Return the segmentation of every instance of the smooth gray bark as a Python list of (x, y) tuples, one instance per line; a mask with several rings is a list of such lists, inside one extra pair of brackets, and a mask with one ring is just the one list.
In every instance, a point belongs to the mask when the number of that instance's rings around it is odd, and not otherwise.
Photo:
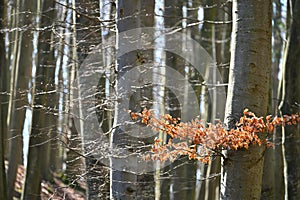
[[(124, 127), (124, 115), (128, 115), (128, 113), (124, 112), (124, 106), (125, 98), (130, 98), (129, 109), (139, 113), (144, 107), (151, 108), (151, 101), (145, 100), (146, 99), (151, 99), (152, 92), (151, 87), (145, 86), (132, 95), (128, 97), (120, 93), (120, 89), (128, 86), (120, 85), (118, 80), (116, 84), (117, 96), (117, 100), (115, 110), (114, 126), (115, 128), (111, 137), (111, 146), (113, 149), (120, 148), (130, 154), (130, 152), (135, 152), (140, 148), (142, 152), (146, 146), (153, 142), (153, 138), (141, 138), (125, 133), (128, 131), (133, 131), (125, 125)], [(132, 158), (134, 163), (135, 157), (126, 154), (125, 158), (113, 157), (111, 161), (111, 198), (120, 199), (154, 199), (154, 181), (153, 172), (149, 173), (137, 173), (133, 170), (126, 170), (128, 164), (127, 162)], [(154, 23), (154, 0), (119, 0), (117, 4), (117, 29), (119, 33), (136, 28), (149, 27), (153, 27)], [(122, 77), (127, 72), (135, 66), (144, 64), (153, 61), (153, 51), (148, 49), (149, 50), (137, 50), (133, 52), (130, 52), (117, 58), (117, 64), (118, 78)], [(118, 50), (123, 52), (126, 47), (121, 45), (126, 39), (126, 38), (117, 37), (119, 43)], [(124, 165), (125, 170), (115, 169), (118, 164)], [(137, 169), (139, 164), (135, 163)], [(148, 76), (152, 77), (151, 72)], [(142, 34), (137, 31), (136, 34)]]
[[(225, 119), (228, 129), (234, 128), (236, 122), (242, 114), (246, 107), (259, 116), (264, 116), (267, 114), (268, 102), (269, 82), (271, 65), (271, 37), (272, 1), (246, 0), (243, 1), (233, 0), (233, 25), (231, 57), (228, 92), (226, 108)], [(230, 150), (224, 152), (225, 158), (223, 162), (221, 186), (221, 199), (260, 199), (261, 193), (263, 165), (265, 146), (252, 146), (248, 149), (240, 149), (236, 151)]]

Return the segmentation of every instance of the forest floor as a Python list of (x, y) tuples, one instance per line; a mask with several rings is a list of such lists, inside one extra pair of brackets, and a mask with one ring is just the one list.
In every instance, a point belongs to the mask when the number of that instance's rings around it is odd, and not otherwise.
[[(54, 176), (53, 180), (51, 182), (47, 181), (42, 181), (41, 186), (41, 199), (44, 200), (84, 200), (85, 198), (85, 186), (84, 182), (80, 181), (72, 181), (74, 182), (67, 184), (65, 180), (64, 182), (59, 176)], [(25, 167), (20, 165), (18, 168), (17, 179), (15, 185), (15, 190), (14, 199), (16, 200), (21, 198), (21, 195), (23, 188), (25, 177)], [(7, 161), (5, 164), (7, 169)]]

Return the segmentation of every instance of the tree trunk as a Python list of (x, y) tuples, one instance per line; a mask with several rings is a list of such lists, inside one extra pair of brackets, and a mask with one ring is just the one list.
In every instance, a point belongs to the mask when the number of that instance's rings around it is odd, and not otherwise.
[[(206, 76), (210, 77), (208, 84), (214, 85), (212, 86), (203, 86), (202, 91), (202, 95), (206, 97), (203, 103), (204, 116), (202, 116), (206, 121), (214, 123), (216, 119), (223, 120), (224, 117), (225, 103), (223, 98), (218, 98), (219, 94), (225, 96), (223, 87), (217, 86), (219, 83), (216, 77), (221, 73), (222, 81), (221, 83), (227, 83), (228, 79), (228, 68), (230, 57), (230, 53), (229, 48), (230, 44), (231, 24), (231, 14), (227, 14), (231, 12), (231, 3), (224, 0), (215, 0), (211, 1), (203, 0), (202, 2), (204, 16), (203, 21), (204, 21), (201, 30), (201, 43), (210, 55), (217, 67), (211, 70), (207, 70)], [(218, 175), (213, 179), (209, 178), (213, 175), (220, 174), (221, 168), (221, 160), (219, 156), (211, 162), (207, 164), (199, 163), (202, 169), (199, 169), (206, 179), (201, 185), (201, 188), (198, 188), (199, 193), (200, 199), (219, 199), (220, 193), (220, 178)], [(225, 6), (218, 6), (223, 5)]]
[(12, 90), (13, 99), (11, 107), (10, 132), (10, 138), (12, 138), (9, 143), (9, 154), (8, 179), (8, 199), (12, 199), (14, 191), (16, 176), (18, 165), (23, 164), (22, 159), (23, 161), (23, 138), (22, 134), (25, 120), (26, 110), (29, 104), (27, 94), (29, 82), (31, 79), (31, 75), (33, 60), (32, 61), (33, 41), (33, 33), (30, 26), (37, 16), (30, 14), (35, 12), (37, 8), (36, 7), (37, 5), (35, 0), (29, 3), (24, 1), (20, 1), (20, 12), (25, 14), (20, 14), (19, 19), (20, 19), (19, 24), (21, 26), (26, 26), (27, 30), (20, 32), (18, 46), (19, 44), (19, 49), (18, 53), (15, 57), (15, 61), (14, 86)]
[(41, 27), (46, 29), (39, 34), (38, 53), (39, 53), (37, 66), (35, 92), (31, 134), (30, 136), (28, 156), (28, 163), (26, 171), (26, 176), (24, 188), (22, 195), (22, 200), (31, 200), (40, 199), (41, 185), (42, 178), (49, 179), (50, 177), (49, 165), (50, 153), (50, 138), (56, 130), (53, 130), (52, 126), (56, 124), (52, 119), (53, 115), (55, 115), (55, 106), (57, 102), (56, 98), (52, 96), (55, 95), (55, 83), (54, 79), (55, 71), (55, 64), (53, 46), (51, 43), (52, 39), (52, 31), (48, 28), (53, 26), (53, 19), (55, 19), (55, 0), (43, 1), (42, 8)]
[[(7, 70), (6, 59), (5, 54), (6, 56), (5, 49), (5, 34), (4, 32), (0, 32), (0, 75), (1, 79), (0, 84), (0, 199), (6, 200), (7, 199), (7, 195), (5, 165), (5, 161), (4, 157), (5, 153), (4, 143), (5, 143), (4, 139), (5, 139), (4, 135), (6, 134), (5, 126), (6, 120), (3, 113), (4, 113), (8, 114), (3, 105), (6, 104), (7, 99), (6, 96), (6, 81), (7, 79), (5, 71)], [(0, 30), (5, 28), (4, 21), (5, 16), (5, 12), (3, 12), (5, 10), (4, 0), (0, 0), (0, 9), (2, 12), (0, 12)]]
[(72, 2), (72, 7), (65, 12), (72, 12), (72, 18), (68, 20), (73, 24), (68, 31), (72, 32), (72, 35), (69, 37), (67, 37), (68, 41), (67, 43), (72, 47), (69, 53), (71, 58), (71, 67), (64, 69), (67, 73), (67, 77), (65, 81), (68, 80), (68, 86), (67, 84), (68, 92), (64, 98), (65, 108), (64, 110), (68, 111), (65, 117), (64, 122), (66, 124), (65, 128), (67, 148), (66, 151), (66, 168), (65, 172), (67, 180), (71, 181), (77, 178), (76, 177), (84, 172), (85, 165), (84, 164), (84, 157), (79, 157), (78, 153), (81, 154), (83, 153), (82, 143), (82, 139), (80, 136), (78, 131), (75, 126), (73, 113), (74, 113), (73, 107), (74, 105), (75, 88), (73, 86), (76, 76), (76, 72), (78, 69), (77, 43), (76, 39), (77, 35), (76, 24), (76, 4), (74, 0)]
[[(294, 0), (289, 2), (291, 2), (290, 9), (292, 10), (291, 23), (289, 21), (286, 23), (290, 24), (289, 29), (286, 53), (287, 53), (286, 57), (284, 61), (283, 70), (282, 84), (281, 88), (282, 100), (279, 106), (280, 111), (282, 115), (295, 113), (300, 111), (300, 107), (299, 103), (300, 99), (300, 81), (299, 77), (300, 71), (300, 39), (299, 37), (300, 33), (299, 29), (300, 23), (300, 0)], [(300, 124), (296, 125), (288, 126), (282, 128), (282, 137), (285, 137), (284, 147), (285, 149), (286, 166), (285, 167), (287, 171), (287, 179), (288, 195), (287, 193), (288, 199), (300, 199), (300, 162), (298, 158), (300, 151), (299, 145), (300, 137)]]
[[(138, 138), (138, 135), (134, 135), (126, 134), (127, 131), (135, 131), (123, 125), (125, 115), (129, 115), (123, 109), (129, 109), (140, 112), (142, 108), (151, 108), (151, 102), (146, 99), (151, 99), (152, 91), (148, 86), (144, 86), (135, 92), (132, 96), (126, 97), (120, 91), (125, 88), (131, 90), (128, 86), (120, 85), (120, 82), (117, 82), (116, 87), (118, 99), (115, 112), (114, 125), (115, 128), (112, 134), (111, 146), (113, 149), (118, 148), (128, 152), (135, 152), (140, 148), (144, 151), (144, 145), (147, 145), (153, 142), (153, 138)], [(129, 164), (138, 168), (140, 164), (135, 162), (129, 163), (131, 159), (135, 160), (136, 159), (135, 155), (131, 156), (126, 153), (124, 158), (113, 157), (111, 161), (111, 198), (120, 199), (154, 199), (154, 180), (153, 173), (142, 172), (136, 173), (135, 168), (132, 172), (131, 169), (126, 170)], [(149, 27), (153, 27), (154, 23), (154, 0), (140, 1), (142, 0), (119, 0), (117, 6), (117, 28), (119, 33), (136, 28)], [(148, 49), (144, 51), (136, 49), (135, 50), (117, 58), (117, 64), (118, 78), (122, 77), (124, 74), (138, 65), (142, 65), (153, 61), (153, 52)], [(128, 40), (125, 38), (118, 37), (118, 41), (119, 45), (118, 50), (121, 52), (125, 50), (126, 46), (121, 44)], [(129, 108), (124, 107), (124, 101), (128, 101), (124, 98), (131, 98)], [(124, 165), (124, 170), (115, 167), (119, 164)], [(150, 71), (148, 77), (152, 77)], [(137, 31), (136, 34), (142, 34)]]
[[(259, 116), (264, 116), (267, 114), (270, 71), (271, 67), (271, 37), (272, 1), (247, 0), (243, 1), (233, 0), (233, 22), (232, 45), (228, 92), (226, 107), (225, 119), (228, 129), (235, 128), (235, 124), (242, 114), (244, 109), (248, 108)], [(232, 150), (224, 151), (225, 158), (223, 161), (221, 191), (221, 199), (260, 199), (261, 194), (262, 178), (265, 145), (260, 146), (250, 146), (249, 149), (239, 149), (235, 151)]]
[[(4, 51), (5, 49), (5, 34), (1, 32), (1, 37), (3, 36), (3, 54), (1, 52), (1, 56), (6, 59), (0, 61), (4, 63), (1, 66), (0, 72), (2, 85), (0, 92), (2, 92), (1, 95), (2, 100), (1, 107), (2, 107), (1, 116), (3, 120), (1, 120), (1, 128), (3, 137), (3, 141), (5, 141), (3, 145), (4, 152), (4, 158), (7, 159), (8, 157), (8, 146), (6, 141), (8, 140), (8, 133), (9, 133), (7, 120), (8, 116), (8, 112), (9, 92), (9, 83), (10, 71), (9, 66), (10, 63), (8, 58), (8, 53)], [(4, 11), (2, 13), (4, 19), (5, 15), (8, 11), (8, 7), (5, 3), (7, 1), (3, 0), (3, 7), (0, 9)], [(9, 27), (9, 22), (8, 24), (8, 19), (5, 24), (5, 21), (2, 21), (1, 26), (2, 27)], [(5, 53), (6, 55), (7, 57), (5, 57)]]
[[(190, 167), (189, 170), (191, 174), (196, 171), (192, 167), (192, 160), (189, 164), (189, 159), (183, 157), (173, 162), (170, 167), (162, 168), (161, 190), (160, 198), (173, 200), (176, 199), (187, 199), (187, 195), (192, 193), (192, 187), (188, 187), (187, 180), (192, 177), (186, 177), (187, 167)], [(166, 30), (179, 30), (183, 28), (182, 25), (183, 11), (184, 1), (180, 0), (174, 0), (172, 1), (165, 1), (164, 16), (164, 25)], [(172, 92), (179, 88), (168, 88), (168, 86), (165, 86), (165, 95), (164, 93), (165, 104), (164, 108), (167, 113), (174, 117), (181, 118), (182, 112), (188, 112), (183, 110), (177, 98), (179, 98)], [(184, 74), (186, 65), (185, 60), (181, 58), (173, 52), (165, 51), (165, 57), (166, 67), (170, 67), (182, 74)], [(173, 74), (168, 70), (166, 70), (165, 75), (167, 77), (172, 77)], [(180, 42), (183, 47), (184, 45), (184, 40), (182, 37)], [(167, 135), (164, 142), (165, 144), (169, 138)], [(182, 84), (181, 87), (186, 87)], [(185, 31), (184, 29), (179, 32)], [(183, 88), (180, 90), (183, 91)], [(173, 33), (176, 34), (177, 32)]]
[[(265, 153), (264, 160), (263, 182), (262, 189), (262, 194), (261, 199), (284, 199), (284, 185), (283, 168), (282, 145), (281, 141), (282, 137), (278, 135), (280, 134), (278, 128), (272, 137), (275, 147), (273, 148), (268, 148)], [(269, 92), (269, 98), (268, 113), (274, 116), (278, 115), (277, 114), (277, 108), (279, 99), (277, 94), (278, 88), (278, 77), (279, 67), (282, 57), (282, 32), (281, 28), (282, 24), (282, 6), (280, 0), (275, 0), (273, 6), (274, 4), (273, 15), (273, 34), (274, 40), (272, 50), (273, 52), (272, 73), (270, 74), (271, 78)]]
[[(280, 92), (278, 92), (279, 84), (278, 76), (280, 63), (282, 58), (283, 42), (281, 26), (282, 22), (282, 9), (283, 5), (282, 5), (280, 0), (276, 0), (276, 12), (273, 17), (274, 25), (274, 42), (275, 62), (273, 63), (272, 88), (277, 88), (272, 91), (272, 103), (274, 116), (278, 114), (278, 106), (280, 98), (279, 96)], [(283, 199), (285, 194), (284, 180), (283, 153), (283, 148), (281, 131), (277, 131), (282, 128), (277, 128), (273, 136), (273, 141), (275, 145), (274, 154), (274, 175), (273, 173), (274, 179), (274, 197), (277, 199)], [(268, 170), (266, 165), (265, 169)], [(270, 185), (268, 182), (266, 185)]]
[[(101, 24), (98, 19), (100, 16), (99, 10), (100, 6), (98, 0), (76, 0), (76, 7), (77, 11), (82, 14), (78, 16), (76, 12), (73, 12), (74, 17), (76, 17), (76, 37), (76, 42), (77, 60), (79, 64), (78, 67), (83, 67), (81, 65), (87, 57), (94, 46), (99, 44), (102, 42), (101, 31)], [(107, 179), (109, 171), (98, 159), (95, 155), (90, 152), (98, 148), (97, 146), (92, 147), (91, 140), (90, 136), (96, 136), (95, 140), (101, 137), (106, 137), (103, 135), (98, 137), (95, 133), (85, 133), (89, 130), (84, 129), (81, 133), (81, 136), (83, 144), (84, 154), (86, 155), (85, 160), (86, 179), (87, 185), (87, 199), (100, 199), (107, 198), (108, 195), (103, 188), (109, 188)], [(72, 134), (76, 134), (74, 131)], [(71, 140), (75, 144), (77, 143)]]

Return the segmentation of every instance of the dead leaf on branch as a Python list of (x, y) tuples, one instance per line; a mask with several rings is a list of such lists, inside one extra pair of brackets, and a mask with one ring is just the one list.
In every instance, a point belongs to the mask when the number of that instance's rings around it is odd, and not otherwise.
[[(180, 122), (180, 118), (174, 118), (168, 114), (158, 117), (154, 115), (153, 110), (144, 109), (141, 113), (136, 113), (129, 111), (130, 115), (133, 120), (138, 121), (150, 127), (155, 131), (160, 131), (172, 137), (164, 145), (162, 140), (156, 138), (150, 154), (144, 155), (144, 160), (148, 161), (151, 159), (163, 162), (167, 160), (173, 161), (179, 156), (187, 156), (191, 159), (196, 159), (205, 163), (209, 162), (212, 155), (217, 155), (222, 156), (222, 150), (230, 150), (247, 149), (252, 145), (260, 145), (265, 144), (269, 147), (273, 147), (275, 145), (266, 139), (260, 139), (259, 134), (269, 133), (273, 133), (276, 126), (295, 125), (300, 123), (300, 117), (299, 113), (290, 115), (285, 115), (282, 117), (273, 117), (269, 115), (265, 117), (258, 117), (247, 109), (244, 110), (243, 115), (236, 124), (236, 129), (226, 130), (225, 125), (219, 121), (215, 124), (209, 123), (204, 123), (201, 119), (197, 118), (189, 122)], [(178, 139), (180, 143), (173, 143), (171, 139)]]

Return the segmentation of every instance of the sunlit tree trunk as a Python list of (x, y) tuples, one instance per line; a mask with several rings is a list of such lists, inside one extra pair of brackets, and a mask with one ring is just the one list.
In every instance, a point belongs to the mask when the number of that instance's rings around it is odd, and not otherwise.
[[(209, 122), (215, 122), (216, 119), (223, 120), (225, 107), (225, 103), (223, 98), (218, 98), (221, 96), (226, 96), (223, 83), (227, 83), (228, 79), (228, 69), (230, 57), (230, 53), (229, 49), (230, 44), (231, 24), (231, 3), (224, 0), (215, 0), (211, 1), (203, 0), (200, 2), (203, 7), (203, 23), (201, 29), (201, 35), (200, 40), (202, 45), (210, 55), (216, 67), (211, 70), (207, 70), (206, 76), (209, 76), (208, 86), (203, 85), (202, 89), (201, 104), (200, 110), (201, 108), (202, 117)], [(198, 184), (197, 195), (201, 199), (218, 199), (220, 191), (220, 177), (221, 163), (220, 156), (207, 164), (199, 163), (202, 176), (207, 179)], [(221, 81), (217, 79), (221, 75)], [(216, 176), (212, 180), (211, 176)], [(214, 86), (209, 86), (210, 84)]]
[[(79, 15), (73, 11), (73, 20), (76, 19), (76, 35), (72, 38), (76, 38), (77, 66), (75, 68), (85, 67), (81, 65), (88, 56), (90, 51), (92, 51), (94, 46), (96, 46), (100, 44), (102, 40), (101, 33), (101, 24), (99, 20), (100, 14), (99, 10), (100, 6), (98, 0), (76, 0), (76, 11), (82, 14)], [(82, 138), (82, 147), (86, 156), (85, 159), (85, 169), (86, 175), (87, 189), (86, 193), (88, 199), (93, 199), (106, 198), (105, 195), (101, 192), (101, 188), (108, 183), (107, 179), (109, 171), (101, 163), (96, 156), (92, 154), (92, 150), (99, 147), (91, 147), (92, 145), (89, 137), (96, 134), (92, 133), (87, 133), (86, 130), (82, 130), (80, 137)], [(77, 134), (74, 131), (73, 134)], [(74, 126), (75, 124), (71, 125)]]
[[(212, 58), (214, 63), (216, 60), (216, 55), (212, 53), (215, 52), (216, 41), (215, 34), (216, 34), (214, 21), (216, 20), (216, 15), (218, 11), (218, 6), (211, 6), (216, 4), (217, 0), (209, 1), (211, 0), (202, 0), (200, 2), (203, 7), (203, 23), (201, 27), (200, 38), (200, 43)], [(211, 170), (215, 162), (215, 161), (205, 164), (199, 161), (198, 166), (198, 173), (200, 173), (203, 180), (198, 185), (196, 198), (201, 199), (207, 200), (209, 198), (212, 184), (212, 181), (217, 181), (210, 179)], [(205, 120), (210, 122), (215, 115), (213, 112), (212, 107), (213, 102), (209, 101), (209, 95), (208, 86), (204, 85), (201, 88), (200, 108), (201, 118)], [(206, 70), (206, 74), (204, 76), (208, 77), (211, 70)]]
[[(7, 60), (8, 62), (8, 66), (12, 66), (11, 70), (8, 67), (9, 71), (9, 76), (7, 77), (10, 77), (8, 81), (9, 89), (9, 100), (7, 106), (7, 110), (8, 110), (7, 114), (6, 133), (4, 136), (6, 137), (5, 139), (6, 141), (9, 137), (10, 133), (10, 128), (9, 128), (11, 120), (11, 113), (13, 101), (13, 98), (12, 91), (14, 87), (14, 80), (15, 68), (17, 60), (16, 58), (19, 50), (19, 47), (18, 42), (13, 42), (15, 43), (10, 42), (8, 50)], [(19, 14), (18, 16), (19, 9), (20, 1), (16, 1), (15, 5), (13, 6), (9, 6), (9, 12), (16, 17), (8, 18), (8, 27), (12, 29), (16, 29), (13, 31), (8, 33), (9, 42), (10, 41), (18, 41), (20, 31), (16, 30), (19, 25)], [(4, 147), (5, 149), (5, 158), (8, 159), (9, 155), (9, 142), (6, 142)], [(13, 59), (8, 55), (14, 55)]]
[[(120, 85), (118, 81), (116, 84), (117, 96), (114, 124), (115, 129), (112, 134), (111, 140), (111, 148), (119, 148), (129, 152), (132, 148), (133, 152), (142, 147), (153, 142), (153, 138), (138, 138), (138, 136), (131, 136), (121, 129), (120, 125), (123, 126), (124, 120), (124, 115), (129, 115), (124, 110), (123, 102), (127, 100), (123, 98), (131, 98), (130, 104), (128, 109), (135, 111), (141, 111), (142, 107), (150, 108), (152, 103), (144, 99), (151, 99), (152, 89), (145, 86), (132, 95), (132, 97), (125, 97), (124, 94), (120, 94), (120, 88), (129, 86)], [(122, 171), (113, 167), (122, 162), (126, 169), (126, 159), (131, 159), (127, 152), (127, 158), (112, 158), (111, 163), (111, 198), (120, 199), (154, 199), (154, 178), (152, 173), (143, 173), (139, 174), (125, 170), (126, 171)], [(119, 33), (136, 28), (149, 27), (153, 27), (154, 23), (154, 0), (148, 0), (144, 1), (138, 0), (119, 0), (117, 4), (117, 29)], [(140, 50), (136, 50), (136, 51), (128, 53), (117, 58), (117, 65), (118, 77), (120, 77), (137, 65), (142, 65), (153, 60), (153, 52), (149, 50), (144, 51)], [(120, 46), (117, 47), (119, 51), (124, 51), (125, 46), (120, 44), (126, 40), (126, 38), (117, 37)], [(143, 34), (138, 31), (135, 34)], [(148, 77), (152, 77), (151, 72)], [(139, 166), (137, 162), (135, 166)]]
[[(99, 109), (97, 110), (97, 114), (98, 120), (101, 126), (105, 139), (109, 140), (111, 134), (111, 130), (113, 123), (114, 118), (113, 118), (115, 103), (113, 97), (116, 78), (115, 66), (116, 62), (115, 54), (116, 46), (112, 47), (110, 44), (111, 42), (111, 38), (116, 38), (116, 32), (112, 31), (116, 29), (116, 17), (115, 19), (116, 11), (116, 0), (101, 0), (100, 3), (100, 18), (105, 22), (101, 24), (102, 46), (102, 53), (104, 64), (106, 70), (105, 71), (100, 78), (98, 89), (99, 93), (98, 100), (99, 98)], [(101, 172), (102, 182), (99, 188), (99, 194), (102, 199), (108, 199), (110, 196), (110, 171), (108, 166), (101, 166)]]
[[(187, 187), (187, 181), (186, 173), (188, 165), (188, 159), (184, 158), (180, 158), (172, 163), (169, 167), (162, 169), (161, 184), (161, 198), (166, 199), (187, 199), (187, 194), (192, 192), (192, 188)], [(183, 0), (177, 0), (173, 1), (164, 1), (164, 23), (165, 29), (170, 31), (175, 30), (182, 33), (184, 31), (182, 25), (183, 12), (182, 12), (184, 4)], [(182, 113), (187, 111), (181, 110), (180, 104), (176, 96), (172, 91), (174, 91), (179, 88), (165, 88), (165, 92), (164, 96), (166, 113), (170, 114), (171, 116), (180, 118)], [(167, 68), (172, 68), (184, 75), (185, 65), (185, 61), (174, 53), (166, 51), (165, 53), (166, 65)], [(165, 73), (166, 73), (166, 77), (172, 77), (168, 69)], [(185, 41), (181, 38), (182, 47), (184, 46), (183, 42)], [(165, 137), (165, 141), (170, 138)], [(193, 169), (191, 168), (188, 170), (193, 171)], [(181, 49), (181, 46), (176, 47)], [(184, 88), (184, 85), (180, 86)], [(176, 32), (172, 34), (176, 34)]]
[[(264, 116), (267, 114), (268, 102), (269, 82), (271, 69), (271, 34), (272, 4), (271, 0), (264, 1), (254, 0), (249, 0), (241, 1), (233, 0), (233, 23), (232, 42), (231, 57), (228, 92), (226, 108), (225, 121), (229, 129), (234, 128), (236, 122), (242, 114), (244, 109), (248, 108), (259, 116)], [(221, 199), (260, 199), (261, 193), (263, 165), (265, 146), (250, 146), (249, 149), (240, 149), (236, 151), (230, 150), (223, 152), (225, 157), (222, 164)]]
[[(283, 168), (282, 147), (281, 138), (279, 135), (279, 131), (276, 131), (272, 137), (275, 145), (275, 147), (266, 149), (264, 160), (263, 182), (262, 189), (262, 194), (261, 199), (284, 199), (284, 185)], [(277, 96), (278, 86), (278, 77), (279, 67), (282, 57), (282, 27), (282, 6), (280, 0), (275, 0), (273, 4), (273, 34), (272, 59), (272, 70), (269, 91), (269, 98), (268, 113), (273, 115), (277, 115), (277, 110), (278, 100)]]
[[(300, 0), (292, 0), (290, 6), (291, 11), (292, 15), (290, 21), (286, 21), (289, 25), (287, 45), (286, 45), (283, 69), (283, 73), (281, 85), (281, 102), (279, 106), (280, 112), (283, 115), (288, 114), (292, 114), (300, 111), (300, 107), (299, 103), (300, 97), (300, 81), (299, 77), (300, 71), (300, 51), (299, 53), (300, 45), (299, 32), (300, 20)], [(300, 153), (299, 141), (300, 139), (300, 128), (299, 123), (298, 125), (288, 126), (282, 128), (282, 137), (284, 137), (284, 144), (286, 163), (285, 169), (287, 170), (287, 195), (288, 199), (295, 199), (295, 200), (300, 198), (300, 162), (298, 158)]]
[(12, 77), (13, 79), (13, 86), (11, 89), (12, 100), (11, 109), (10, 127), (9, 154), (8, 179), (8, 198), (12, 199), (14, 191), (17, 169), (19, 164), (22, 164), (23, 156), (22, 152), (23, 150), (23, 139), (22, 135), (24, 126), (25, 116), (27, 107), (29, 104), (27, 95), (28, 91), (29, 81), (31, 78), (31, 74), (33, 61), (32, 57), (33, 47), (33, 32), (30, 26), (35, 19), (36, 16), (31, 13), (36, 12), (37, 5), (35, 0), (29, 3), (24, 1), (19, 1), (20, 5), (19, 9), (20, 13), (19, 20), (19, 26), (23, 26), (27, 28), (19, 33), (18, 42), (18, 49), (17, 54), (14, 55), (14, 73)]
[[(5, 150), (4, 145), (5, 141), (4, 141), (6, 132), (5, 128), (6, 118), (3, 117), (6, 116), (2, 113), (7, 113), (7, 111), (3, 105), (4, 103), (5, 105), (7, 100), (6, 95), (6, 86), (7, 88), (6, 81), (7, 79), (5, 71), (7, 70), (6, 56), (5, 49), (5, 34), (4, 32), (0, 32), (0, 75), (1, 79), (0, 84), (0, 199), (6, 200), (7, 198), (6, 178), (4, 158), (5, 156)], [(5, 10), (4, 0), (0, 0), (0, 11), (1, 9), (0, 16), (0, 30), (4, 28), (5, 28), (4, 20), (5, 12), (3, 12)]]
[(70, 19), (69, 19), (72, 25), (66, 29), (66, 32), (70, 32), (71, 34), (68, 38), (66, 35), (66, 42), (72, 47), (68, 53), (69, 53), (71, 59), (69, 60), (71, 67), (63, 69), (67, 75), (66, 81), (67, 81), (68, 94), (63, 94), (65, 95), (64, 100), (65, 106), (64, 104), (65, 109), (66, 113), (64, 121), (65, 125), (65, 137), (67, 145), (66, 154), (66, 168), (65, 172), (67, 180), (71, 181), (77, 178), (76, 177), (84, 172), (85, 165), (84, 164), (84, 158), (78, 155), (83, 153), (82, 143), (82, 139), (78, 130), (76, 130), (73, 113), (74, 113), (73, 106), (74, 106), (75, 88), (73, 87), (76, 76), (76, 72), (78, 68), (77, 44), (76, 37), (77, 37), (76, 20), (77, 16), (76, 11), (76, 4), (75, 0), (72, 0), (72, 4), (71, 8), (68, 8), (68, 12), (72, 12)]
[[(204, 176), (199, 173), (203, 168), (201, 161), (189, 160), (186, 166), (186, 174), (187, 180), (196, 180), (194, 181), (188, 181), (187, 187), (193, 191), (187, 191), (187, 199), (193, 199), (198, 200), (200, 195), (201, 186), (204, 181), (200, 179)], [(193, 1), (186, 2), (185, 5), (187, 8), (187, 12), (186, 14), (187, 18), (186, 20), (188, 28), (187, 26), (185, 30), (183, 30), (187, 37), (191, 37), (195, 41), (200, 43), (201, 39), (200, 38), (201, 32), (200, 25), (192, 25), (198, 20), (199, 16), (199, 12), (200, 1), (196, 0), (191, 0)], [(185, 72), (186, 76), (189, 80), (189, 83), (194, 81), (193, 87), (196, 94), (200, 103), (201, 99), (201, 91), (204, 87), (199, 83), (203, 82), (203, 78), (195, 68), (186, 61), (186, 67), (188, 67), (188, 72)], [(200, 105), (199, 103), (199, 108), (191, 108), (195, 110), (193, 112), (198, 111), (194, 114), (198, 115), (200, 110)], [(186, 103), (188, 103), (190, 99), (190, 94), (187, 94)], [(194, 55), (194, 59), (202, 55)], [(200, 50), (196, 49), (194, 50), (197, 52)], [(190, 113), (191, 111), (187, 112)]]
[[(66, 109), (71, 112), (69, 108), (66, 104), (68, 103), (68, 99), (63, 99), (69, 95), (69, 87), (65, 85), (70, 82), (69, 77), (66, 72), (68, 67), (65, 64), (67, 59), (65, 55), (68, 53), (67, 47), (70, 42), (70, 36), (66, 34), (67, 27), (63, 26), (56, 27), (59, 34), (58, 38), (54, 37), (54, 41), (56, 45), (54, 49), (56, 51), (55, 54), (57, 54), (55, 62), (58, 69), (57, 76), (57, 82), (55, 86), (56, 88), (56, 97), (54, 94), (53, 96), (57, 101), (57, 117), (53, 116), (52, 121), (53, 129), (58, 130), (51, 137), (51, 144), (50, 158), (51, 170), (55, 173), (61, 173), (63, 169), (63, 163), (66, 157), (66, 149), (64, 145), (67, 139), (66, 133), (68, 129), (67, 128), (67, 114), (65, 114)], [(66, 6), (57, 5), (56, 20), (68, 23), (67, 19), (68, 15), (68, 10)], [(52, 102), (55, 103), (55, 101)]]
[[(8, 137), (8, 133), (9, 133), (7, 120), (8, 116), (9, 88), (9, 80), (10, 72), (9, 68), (10, 60), (8, 55), (11, 55), (8, 53), (10, 48), (6, 48), (9, 50), (6, 53), (5, 48), (5, 35), (3, 32), (3, 48), (2, 50), (4, 51), (2, 55), (5, 60), (5, 61), (6, 65), (0, 65), (3, 66), (7, 66), (5, 67), (1, 67), (1, 79), (2, 85), (1, 92), (4, 92), (0, 95), (2, 96), (1, 105), (2, 109), (1, 114), (3, 120), (1, 120), (1, 128), (3, 137), (3, 141), (7, 141)], [(0, 8), (3, 10), (2, 14), (4, 18), (7, 13), (9, 9), (10, 10), (7, 5), (7, 1), (3, 0), (3, 8)], [(3, 146), (4, 152), (4, 158), (7, 159), (8, 157), (8, 142), (4, 142)], [(4, 20), (1, 25), (4, 29), (4, 27), (8, 27), (12, 26), (10, 20), (6, 20), (6, 24)], [(8, 36), (12, 34), (7, 33)], [(11, 44), (9, 47), (12, 46)]]
[[(216, 66), (211, 72), (210, 79), (210, 83), (214, 86), (210, 90), (210, 96), (214, 100), (209, 102), (208, 111), (207, 109), (208, 116), (207, 120), (214, 123), (216, 119), (223, 120), (225, 108), (225, 104), (224, 99), (220, 98), (222, 96), (226, 96), (224, 89), (223, 83), (228, 83), (228, 66), (230, 59), (230, 54), (229, 47), (230, 49), (231, 19), (231, 15), (229, 14), (231, 11), (231, 3), (225, 0), (218, 0), (216, 1), (210, 1), (210, 5), (225, 5), (223, 6), (217, 6), (211, 9), (204, 9), (204, 12), (208, 14), (208, 17), (203, 19), (212, 22), (204, 22), (208, 27), (208, 31), (207, 35), (210, 36), (211, 41), (211, 51), (209, 52)], [(217, 175), (221, 173), (221, 161), (220, 157), (218, 157), (208, 164), (206, 173), (205, 190), (205, 194), (204, 199), (208, 200), (211, 199), (219, 199), (220, 193), (220, 176)], [(217, 78), (220, 74), (223, 81), (219, 82)], [(212, 179), (211, 176), (217, 176)], [(209, 38), (205, 38), (207, 42)]]
[[(278, 92), (279, 83), (278, 76), (280, 63), (282, 59), (283, 40), (282, 35), (283, 29), (280, 25), (283, 23), (282, 14), (282, 7), (281, 0), (275, 0), (275, 6), (276, 10), (273, 14), (274, 28), (273, 27), (274, 43), (274, 48), (273, 53), (274, 58), (272, 76), (272, 93), (271, 95), (273, 99), (268, 102), (272, 102), (272, 110), (274, 115), (279, 113), (277, 107), (280, 99), (279, 96), (280, 92)], [(274, 152), (273, 150), (274, 156), (274, 184), (274, 197), (278, 199), (283, 199), (285, 192), (284, 181), (283, 160), (282, 149), (283, 151), (282, 144), (282, 140), (281, 131), (277, 131), (282, 128), (277, 128), (273, 136), (273, 141), (275, 145)], [(268, 170), (266, 164), (264, 169)], [(270, 185), (268, 182), (266, 185)]]
[(35, 79), (35, 92), (33, 113), (32, 120), (32, 126), (29, 144), (28, 159), (24, 188), (21, 199), (28, 200), (40, 199), (41, 185), (42, 178), (46, 179), (50, 179), (49, 169), (50, 163), (50, 140), (56, 130), (56, 126), (55, 125), (56, 121), (53, 117), (56, 113), (56, 103), (57, 103), (54, 77), (55, 79), (55, 66), (54, 53), (52, 39), (52, 33), (51, 29), (53, 25), (53, 19), (55, 19), (55, 1), (51, 0), (47, 1), (44, 1), (42, 5), (42, 13), (40, 26), (46, 29), (39, 34), (37, 69)]

